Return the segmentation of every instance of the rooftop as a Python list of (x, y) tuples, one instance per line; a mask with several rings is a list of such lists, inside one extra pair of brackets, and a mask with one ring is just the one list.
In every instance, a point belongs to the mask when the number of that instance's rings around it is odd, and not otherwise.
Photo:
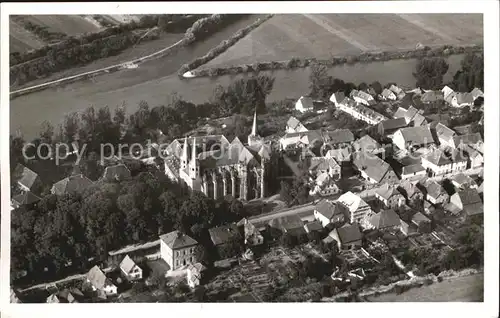
[(209, 234), (214, 245), (216, 246), (224, 244), (241, 239), (241, 236), (237, 226), (234, 222), (233, 224), (224, 225), (212, 228), (209, 229)]
[(341, 244), (347, 244), (352, 242), (357, 241), (362, 239), (362, 234), (360, 231), (359, 227), (356, 223), (354, 224), (346, 224), (343, 226), (334, 230), (335, 231), (337, 231), (339, 239)]
[(368, 177), (376, 181), (376, 182), (380, 182), (387, 173), (392, 170), (389, 164), (380, 158), (374, 155), (364, 152), (356, 152), (353, 156), (353, 163), (359, 171), (364, 171)]
[(328, 219), (330, 219), (334, 216), (343, 213), (339, 207), (334, 203), (328, 200), (324, 199), (317, 204), (316, 203), (315, 210), (319, 213)]
[(382, 210), (382, 211), (378, 213), (373, 215), (370, 219), (370, 223), (377, 229), (381, 229), (388, 228), (400, 225), (400, 219), (398, 215), (394, 210), (390, 209), (386, 210)]
[(160, 238), (168, 246), (172, 249), (178, 249), (196, 245), (198, 244), (198, 242), (189, 236), (179, 231), (176, 230), (169, 233), (161, 235)]
[(82, 174), (77, 175), (73, 175), (61, 180), (54, 184), (52, 188), (53, 192), (57, 195), (62, 195), (68, 193), (78, 192), (82, 192), (94, 183)]
[(424, 126), (420, 126), (416, 127), (411, 127), (401, 128), (400, 130), (406, 143), (410, 143), (410, 145), (415, 146), (425, 145), (434, 143), (434, 140), (430, 131), (428, 127)]

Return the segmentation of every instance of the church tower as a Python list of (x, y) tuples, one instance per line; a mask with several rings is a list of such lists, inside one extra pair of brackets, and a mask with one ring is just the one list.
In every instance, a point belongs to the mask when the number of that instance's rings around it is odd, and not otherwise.
[(187, 171), (188, 163), (188, 138), (186, 135), (183, 148), (180, 160), (181, 162), (180, 169), (183, 171)]
[(198, 178), (200, 174), (199, 168), (199, 163), (197, 159), (196, 148), (196, 137), (193, 137), (193, 146), (192, 150), (191, 159), (189, 163), (189, 175), (191, 178), (192, 179), (196, 179)]
[(261, 138), (257, 133), (257, 114), (255, 109), (252, 127), (252, 131), (250, 135), (248, 137), (248, 144), (250, 147), (261, 144)]

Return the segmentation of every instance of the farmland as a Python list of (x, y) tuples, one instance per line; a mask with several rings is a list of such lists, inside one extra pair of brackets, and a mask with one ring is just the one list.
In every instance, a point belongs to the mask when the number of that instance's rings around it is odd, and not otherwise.
[(391, 293), (368, 299), (372, 302), (427, 302), (432, 301), (436, 302), (453, 301), (464, 302), (462, 301), (476, 302), (484, 300), (483, 291), (483, 285), (484, 279), (483, 274), (476, 274), (474, 275), (452, 278), (451, 279), (418, 288), (413, 288), (401, 294)]
[(13, 52), (19, 51), (17, 52), (27, 51), (33, 49), (39, 48), (45, 45), (45, 43), (34, 35), (15, 22), (11, 20), (9, 22), (9, 29), (10, 35), (9, 39), (10, 45), (10, 51)]
[(318, 58), (325, 59), (335, 55), (343, 55), (358, 54), (365, 51), (390, 51), (415, 48), (418, 43), (430, 46), (449, 44), (457, 45), (476, 44), (482, 44), (482, 16), (475, 14), (381, 14), (374, 15), (360, 14), (330, 14), (294, 15), (276, 15), (257, 28), (224, 53), (207, 63), (205, 67), (219, 67), (259, 62), (288, 60), (294, 57), (303, 58)]

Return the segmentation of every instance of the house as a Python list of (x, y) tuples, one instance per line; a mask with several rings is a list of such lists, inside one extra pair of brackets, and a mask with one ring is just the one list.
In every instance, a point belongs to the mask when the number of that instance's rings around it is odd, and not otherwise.
[(301, 218), (297, 215), (289, 215), (272, 219), (268, 224), (269, 228), (282, 234), (289, 234), (294, 236), (298, 236), (306, 233), (304, 227), (304, 223)]
[(375, 125), (388, 118), (378, 113), (372, 109), (367, 107), (362, 104), (358, 104), (353, 100), (347, 97), (340, 103), (339, 103), (337, 107), (338, 109), (347, 113), (356, 119), (364, 121), (371, 125)]
[(100, 292), (107, 296), (117, 295), (117, 286), (113, 284), (111, 280), (107, 278), (103, 271), (96, 265), (87, 273), (86, 277), (86, 281), (92, 286), (92, 290)]
[(382, 231), (387, 231), (398, 230), (401, 226), (401, 222), (399, 217), (397, 213), (392, 209), (386, 209), (388, 210), (383, 210), (378, 213), (373, 213), (367, 216), (362, 225), (366, 229), (376, 229)]
[(307, 222), (304, 226), (305, 231), (309, 234), (309, 233), (321, 231), (323, 228), (322, 223), (319, 221), (314, 221), (310, 222)]
[(470, 93), (464, 93), (460, 92), (455, 94), (452, 96), (450, 105), (454, 107), (458, 107), (459, 108), (468, 106), (470, 107), (474, 105), (474, 96)]
[(425, 92), (421, 96), (421, 102), (426, 104), (436, 102), (444, 99), (443, 93), (440, 91), (431, 91), (433, 90)]
[(200, 263), (196, 263), (194, 264), (189, 264), (186, 271), (186, 276), (187, 282), (189, 287), (194, 289), (197, 286), (199, 286), (202, 279), (202, 274), (206, 269), (207, 268)]
[(443, 94), (443, 98), (447, 101), (448, 101), (447, 98), (451, 95), (452, 97), (455, 93), (455, 91), (448, 86), (444, 86), (442, 90), (441, 91)]
[(422, 166), (427, 170), (428, 175), (432, 177), (449, 173), (465, 170), (467, 165), (467, 158), (458, 151), (454, 151), (450, 154), (446, 154), (443, 150), (439, 149), (435, 149), (426, 155), (422, 157), (421, 162)]
[(472, 188), (476, 188), (477, 190), (478, 186), (477, 183), (469, 176), (462, 173), (461, 173), (453, 175), (450, 179), (451, 183), (458, 189)]
[(236, 224), (239, 225), (237, 226), (243, 225), (244, 240), (244, 244), (247, 245), (251, 246), (255, 246), (263, 244), (264, 240), (264, 239), (259, 230), (252, 223), (248, 221), (249, 220), (245, 218)]
[(307, 112), (315, 110), (314, 109), (314, 105), (313, 100), (311, 97), (305, 96), (301, 96), (298, 100), (295, 105), (295, 109), (300, 112), (303, 113)]
[(318, 195), (323, 196), (332, 195), (340, 192), (340, 190), (334, 178), (335, 177), (330, 176), (327, 172), (322, 172), (318, 174), (313, 182), (315, 183), (314, 187), (310, 191), (310, 195)]
[(416, 127), (410, 127), (402, 128), (395, 132), (393, 138), (392, 137), (393, 142), (398, 148), (402, 150), (406, 149), (407, 150), (424, 147), (427, 147), (434, 144), (434, 140), (431, 133), (430, 129), (426, 126), (420, 126)]
[(349, 146), (353, 143), (355, 139), (353, 133), (348, 129), (337, 129), (333, 131), (327, 131), (325, 134), (325, 143), (334, 148), (340, 148)]
[(448, 201), (449, 197), (448, 193), (445, 190), (437, 181), (427, 178), (420, 181), (418, 185), (417, 185), (422, 191), (425, 195), (425, 199), (431, 203), (436, 205), (440, 204), (444, 205)]
[(424, 167), (420, 164), (410, 164), (412, 165), (403, 166), (402, 168), (401, 179), (419, 179), (425, 176), (426, 175), (426, 171)]
[[(209, 229), (209, 233), (212, 243), (216, 247), (220, 254), (225, 254), (221, 252), (225, 247), (234, 243), (243, 242), (243, 239), (240, 233), (236, 224), (233, 223), (229, 224), (223, 225)], [(223, 258), (230, 255), (221, 255)]]
[(292, 133), (303, 132), (307, 132), (308, 130), (296, 117), (292, 116), (291, 116), (287, 122), (286, 127), (286, 133)]
[(320, 130), (314, 130), (312, 131), (289, 133), (285, 134), (280, 140), (280, 150), (293, 150), (307, 148), (312, 148), (323, 143), (323, 137)]
[(186, 265), (195, 263), (197, 262), (196, 255), (196, 249), (198, 242), (189, 236), (181, 232), (176, 230), (160, 236), (160, 254), (162, 259), (169, 265), (170, 269), (174, 271)]
[(411, 223), (408, 223), (402, 220), (400, 220), (400, 232), (404, 234), (405, 236), (409, 236), (417, 233), (417, 229), (415, 225)]
[(329, 237), (336, 241), (339, 250), (350, 250), (359, 248), (362, 244), (362, 237), (363, 237), (358, 224), (346, 224), (339, 228), (335, 228), (328, 236), (326, 240), (329, 241), (328, 238)]
[(386, 88), (385, 88), (380, 95), (381, 99), (384, 100), (389, 100), (393, 101), (397, 99), (397, 98), (396, 94), (392, 91)]
[(68, 288), (65, 289), (54, 293), (47, 297), (46, 302), (47, 303), (77, 303), (81, 302), (84, 297), (83, 293), (77, 288), (73, 288), (67, 289)]
[(412, 216), (411, 223), (415, 225), (420, 233), (427, 233), (431, 232), (432, 228), (431, 220), (425, 216), (425, 215), (420, 212), (417, 212)]
[(401, 117), (393, 119), (388, 119), (383, 121), (378, 124), (378, 133), (383, 136), (389, 136), (393, 135), (396, 131), (407, 126), (407, 125), (406, 121), (404, 117)]
[(483, 214), (483, 204), (479, 195), (477, 189), (471, 188), (466, 188), (468, 189), (461, 190), (452, 195), (450, 199), (450, 203), (454, 205), (459, 211), (464, 211), (467, 216), (472, 216), (478, 214)]
[(484, 164), (484, 158), (483, 154), (469, 146), (470, 145), (466, 145), (463, 149), (467, 155), (468, 160), (467, 164), (467, 168), (470, 169), (478, 168), (483, 166)]
[(76, 175), (72, 175), (64, 179), (59, 181), (53, 185), (51, 189), (51, 193), (57, 195), (61, 196), (68, 193), (81, 193), (93, 184), (93, 182), (82, 174), (78, 174)]
[(363, 219), (363, 218), (372, 211), (369, 205), (362, 199), (357, 195), (349, 191), (340, 196), (337, 200), (337, 204), (339, 204), (345, 208), (346, 208), (346, 212), (350, 223), (358, 222), (359, 224)]
[(453, 137), (454, 147), (454, 148), (459, 149), (465, 149), (466, 145), (482, 153), (483, 155), (484, 151), (484, 144), (481, 135), (478, 133), (471, 133), (473, 134), (458, 135)]
[(347, 163), (351, 161), (352, 157), (352, 153), (351, 149), (346, 147), (347, 148), (332, 149), (328, 151), (325, 155), (326, 158), (331, 158), (335, 159), (336, 162), (342, 165)]
[(39, 176), (35, 172), (28, 168), (20, 164), (18, 164), (14, 170), (12, 174), (12, 179), (15, 180), (18, 186), (21, 191), (26, 192), (32, 191), (36, 193), (40, 191), (43, 184)]
[(314, 211), (314, 215), (315, 219), (319, 221), (324, 228), (329, 224), (334, 223), (340, 223), (344, 222), (345, 218), (345, 210), (342, 206), (328, 200), (324, 199), (315, 205)]
[(404, 204), (405, 200), (404, 196), (397, 190), (395, 186), (386, 183), (375, 191), (375, 197), (383, 203), (386, 207), (390, 208), (394, 208), (400, 206)]
[(15, 196), (11, 199), (11, 207), (15, 209), (16, 209), (22, 206), (33, 207), (38, 201), (42, 200), (40, 198), (31, 192), (24, 192), (20, 194)]
[(351, 91), (350, 96), (355, 102), (369, 106), (373, 105), (376, 103), (373, 97), (369, 94), (363, 91), (357, 90), (356, 91), (355, 89)]
[(337, 91), (331, 95), (330, 100), (337, 108), (339, 104), (340, 103), (345, 99), (345, 95), (344, 92), (340, 91)]
[(440, 145), (440, 146), (449, 147), (455, 147), (454, 142), (454, 136), (456, 135), (455, 131), (454, 131), (443, 124), (438, 122), (434, 129), (435, 131), (436, 136)]
[(126, 277), (130, 281), (143, 279), (142, 278), (143, 276), (143, 272), (141, 268), (127, 255), (126, 255), (122, 261), (119, 266), (121, 271)]
[(405, 93), (402, 89), (397, 86), (393, 84), (390, 85), (389, 90), (393, 92), (396, 96), (398, 100), (400, 100), (404, 98), (406, 94)]
[[(407, 114), (407, 109), (403, 107), (398, 107), (398, 108), (394, 114), (392, 115), (393, 119), (404, 118), (405, 118), (406, 112)], [(407, 125), (409, 123), (408, 121)], [(409, 106), (412, 107), (414, 106)]]
[(121, 181), (131, 177), (131, 173), (129, 169), (128, 169), (126, 165), (122, 164), (116, 164), (118, 165), (110, 166), (106, 167), (102, 177), (102, 180), (106, 182)]
[(413, 127), (424, 126), (428, 125), (428, 121), (427, 120), (422, 114), (419, 113), (415, 114), (415, 115), (410, 123)]
[(373, 154), (362, 152), (356, 152), (353, 156), (353, 164), (355, 168), (359, 171), (362, 177), (370, 183), (374, 184), (381, 183), (394, 183), (398, 182), (398, 178), (393, 170), (389, 164), (380, 158)]
[(400, 184), (398, 188), (398, 190), (405, 198), (408, 204), (411, 205), (416, 202), (422, 200), (423, 200), (424, 196), (420, 189), (412, 182), (409, 180), (403, 180)]
[(327, 175), (335, 180), (341, 179), (341, 168), (334, 158), (328, 157), (311, 157), (310, 160), (310, 165), (308, 169), (309, 173), (314, 176), (318, 176), (321, 174), (326, 173)]
[(366, 152), (375, 154), (383, 152), (384, 150), (380, 144), (371, 137), (369, 135), (365, 135), (359, 139), (355, 140), (353, 144), (353, 148), (355, 152)]

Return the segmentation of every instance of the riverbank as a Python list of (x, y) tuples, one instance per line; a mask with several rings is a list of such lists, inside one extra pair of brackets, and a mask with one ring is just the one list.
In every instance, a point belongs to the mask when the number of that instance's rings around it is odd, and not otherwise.
[(330, 68), (335, 66), (360, 64), (378, 62), (384, 62), (394, 60), (402, 60), (415, 59), (427, 57), (448, 57), (454, 55), (460, 55), (468, 53), (479, 53), (483, 51), (483, 47), (478, 45), (462, 46), (441, 45), (433, 48), (428, 47), (412, 50), (400, 50), (380, 52), (364, 52), (358, 55), (336, 56), (329, 59), (303, 58), (294, 58), (289, 60), (277, 61), (263, 62), (225, 67), (217, 67), (205, 68), (197, 70), (193, 68), (182, 68), (178, 73), (183, 74), (190, 70), (191, 75), (190, 78), (197, 77), (214, 77), (226, 75), (235, 75), (243, 73), (248, 73), (265, 71), (286, 70), (305, 68), (310, 67), (313, 63), (326, 66)]

